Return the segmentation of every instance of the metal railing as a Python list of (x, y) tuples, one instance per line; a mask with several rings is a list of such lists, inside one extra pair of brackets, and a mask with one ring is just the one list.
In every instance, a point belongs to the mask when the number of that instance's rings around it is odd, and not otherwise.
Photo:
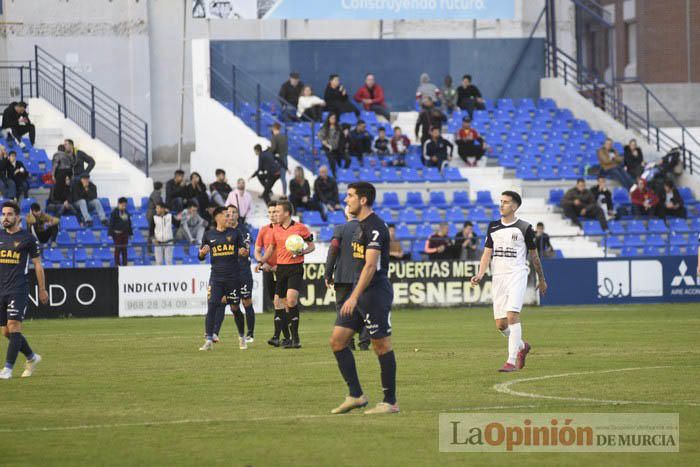
[(64, 64), (39, 46), (35, 46), (34, 74), (35, 96), (43, 98), (64, 113), (65, 118), (72, 120), (92, 137), (98, 139), (117, 152), (121, 156), (148, 175), (150, 158), (148, 124), (144, 120)]
[(33, 81), (34, 77), (33, 70), (33, 65), (31, 61), (0, 61), (0, 106), (4, 107), (13, 102), (19, 101), (23, 101), (29, 97), (33, 97), (34, 85)]
[[(674, 148), (680, 148), (683, 166), (691, 175), (700, 170), (700, 156), (687, 148), (685, 144), (687, 138), (692, 139), (697, 145), (697, 140), (673, 117), (665, 106), (662, 106), (681, 128), (682, 139), (679, 141), (650, 121), (649, 116), (648, 103), (646, 115), (642, 115), (632, 109), (623, 102), (620, 88), (602, 80), (598, 76), (581, 65), (573, 58), (561, 50), (552, 46), (551, 42), (545, 42), (545, 65), (547, 76), (563, 78), (565, 85), (573, 85), (581, 95), (606, 112), (627, 128), (637, 131), (647, 143), (654, 146), (658, 152), (667, 152)], [(645, 86), (649, 97), (661, 104), (660, 100)]]

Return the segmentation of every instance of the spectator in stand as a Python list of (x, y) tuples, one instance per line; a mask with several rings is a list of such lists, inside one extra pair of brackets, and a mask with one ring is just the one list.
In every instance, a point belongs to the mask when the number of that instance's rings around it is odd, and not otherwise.
[(612, 178), (616, 180), (628, 190), (634, 185), (634, 180), (625, 170), (623, 166), (624, 160), (613, 146), (613, 140), (607, 137), (604, 144), (598, 151), (597, 155), (601, 171), (599, 173), (607, 178)]
[(579, 216), (592, 219), (594, 218), (598, 220), (602, 229), (607, 232), (608, 228), (607, 221), (603, 212), (598, 205), (591, 191), (586, 188), (586, 184), (584, 179), (578, 179), (575, 186), (567, 191), (561, 201), (561, 205), (565, 216), (571, 219), (572, 223), (578, 227), (582, 227)]
[(663, 206), (655, 192), (647, 185), (646, 180), (641, 177), (637, 179), (637, 184), (633, 186), (630, 192), (630, 196), (634, 215), (636, 216), (663, 217)]
[(206, 186), (202, 180), (198, 172), (192, 172), (190, 176), (190, 182), (186, 188), (186, 199), (190, 202), (194, 202), (198, 204), (200, 215), (209, 222), (211, 218), (208, 211), (210, 202)]
[(426, 98), (423, 105), (423, 109), (420, 113), (416, 122), (415, 131), (416, 140), (420, 140), (422, 147), (429, 138), (430, 140), (430, 132), (433, 127), (441, 128), (442, 126), (447, 120), (446, 116), (438, 109), (434, 105), (432, 98)]
[(271, 128), (271, 145), (269, 150), (273, 155), (281, 168), (280, 177), (282, 184), (283, 194), (287, 196), (287, 179), (286, 175), (291, 173), (288, 167), (288, 139), (287, 135), (281, 132), (281, 124), (274, 122)]
[(405, 167), (405, 159), (409, 149), (410, 145), (410, 141), (408, 137), (402, 134), (402, 131), (400, 127), (396, 126), (394, 129), (394, 134), (390, 142), (392, 152), (397, 155), (397, 158), (393, 161), (393, 165), (399, 167)]
[(281, 167), (273, 155), (268, 151), (263, 151), (261, 145), (258, 144), (254, 146), (254, 151), (258, 159), (258, 167), (248, 180), (257, 177), (260, 183), (263, 187), (263, 192), (260, 197), (268, 204), (271, 200), (272, 188), (281, 175)]
[(338, 166), (342, 166), (344, 168), (349, 168), (352, 160), (351, 151), (352, 145), (351, 128), (349, 124), (342, 124), (340, 127), (340, 133), (338, 141), (338, 146), (334, 161), (337, 160)]
[(117, 208), (111, 212), (108, 233), (112, 238), (114, 242), (114, 264), (117, 266), (121, 265), (126, 266), (128, 263), (127, 246), (128, 248), (129, 237), (133, 235), (133, 229), (130, 215), (127, 210), (127, 199), (124, 197), (119, 197)]
[[(338, 118), (336, 114), (330, 113), (320, 130), (317, 136), (328, 159), (332, 174), (335, 178), (340, 155), (339, 152), (339, 143), (341, 134), (341, 130), (338, 124)], [(349, 161), (347, 161), (346, 169), (349, 165)]]
[(80, 212), (83, 226), (91, 226), (93, 222), (90, 213), (93, 212), (97, 214), (103, 226), (108, 226), (108, 220), (106, 216), (102, 205), (97, 195), (97, 188), (90, 180), (90, 175), (85, 173), (80, 176), (79, 183), (73, 184), (71, 197), (74, 203), (74, 208)]
[(0, 146), (0, 194), (6, 199), (15, 199), (16, 195), (16, 186), (12, 176), (9, 159), (5, 150), (4, 146)]
[[(384, 127), (379, 127), (378, 132), (378, 136), (374, 140), (372, 144), (372, 148), (374, 153), (378, 156), (386, 156), (390, 155), (391, 151), (391, 145), (390, 141), (386, 136), (386, 131)], [(385, 166), (387, 165), (386, 161), (382, 161), (382, 165)]]
[(463, 227), (461, 231), (457, 233), (454, 242), (455, 258), (463, 261), (468, 260), (476, 260), (480, 258), (479, 251), (479, 244), (478, 237), (475, 235), (472, 222), (466, 221), (463, 225)]
[(319, 212), (325, 221), (327, 218), (319, 202), (312, 197), (311, 190), (309, 182), (305, 178), (303, 167), (297, 166), (294, 171), (294, 177), (289, 184), (289, 199), (297, 212), (300, 209)]
[(444, 79), (444, 84), (441, 90), (442, 107), (447, 114), (452, 114), (456, 106), (457, 98), (457, 90), (453, 86), (453, 80), (451, 76), (447, 75)]
[(65, 151), (72, 157), (73, 163), (73, 179), (77, 182), (84, 173), (90, 174), (95, 166), (95, 160), (85, 152), (76, 148), (72, 139), (64, 139), (64, 145)]
[(184, 179), (185, 172), (178, 168), (174, 173), (174, 177), (170, 180), (166, 182), (165, 191), (166, 196), (165, 201), (171, 211), (176, 212), (181, 212), (185, 204), (186, 194), (186, 183)]
[(426, 241), (424, 247), (424, 253), (428, 254), (429, 260), (440, 260), (452, 258), (452, 248), (454, 244), (451, 238), (450, 240), (448, 233), (449, 231), (449, 225), (443, 221), (440, 225), (437, 231), (432, 234)]
[(51, 188), (47, 202), (47, 206), (46, 211), (59, 218), (64, 215), (68, 214), (73, 215), (77, 215), (77, 212), (73, 205), (72, 192), (71, 193), (72, 179), (70, 175), (66, 174), (62, 181), (58, 179), (52, 188)]
[(304, 86), (300, 79), (299, 73), (295, 72), (290, 72), (289, 79), (282, 84), (279, 91), (279, 97), (281, 98), (282, 112), (282, 116), (283, 120), (296, 120), (296, 113), (294, 109), (298, 107), (298, 102)]
[(665, 215), (673, 217), (686, 218), (687, 213), (682, 196), (672, 180), (666, 180), (664, 183), (664, 211)]
[(324, 99), (328, 111), (337, 115), (339, 118), (340, 114), (353, 112), (358, 117), (360, 112), (348, 99), (347, 91), (340, 82), (340, 77), (336, 74), (331, 74), (324, 94)]
[(455, 140), (460, 158), (464, 161), (467, 166), (476, 166), (481, 158), (489, 147), (484, 140), (479, 134), (471, 125), (471, 119), (465, 116), (462, 120), (462, 126), (455, 135)]
[(441, 135), (441, 129), (438, 127), (434, 127), (431, 131), (431, 138), (425, 142), (423, 149), (423, 162), (426, 167), (437, 167), (442, 171), (448, 164), (452, 157), (454, 147), (452, 143), (445, 139)]
[(342, 209), (340, 204), (338, 186), (335, 179), (329, 176), (328, 167), (322, 164), (319, 169), (319, 174), (314, 183), (314, 198), (318, 201), (325, 215), (328, 211), (333, 212)]
[(591, 191), (597, 204), (605, 212), (607, 220), (614, 217), (614, 209), (611, 192), (607, 186), (607, 181), (605, 177), (599, 175), (597, 179), (597, 185), (592, 188)]
[(535, 238), (535, 242), (536, 248), (540, 257), (553, 257), (557, 255), (551, 244), (549, 235), (544, 231), (544, 225), (542, 222), (538, 222), (536, 226)]
[(54, 154), (52, 160), (52, 174), (55, 182), (57, 182), (64, 179), (66, 175), (73, 177), (73, 157), (65, 151), (65, 144), (59, 144), (57, 150)]
[(373, 112), (378, 115), (384, 117), (387, 121), (391, 121), (391, 114), (385, 103), (384, 91), (382, 87), (375, 82), (375, 77), (372, 73), (368, 73), (365, 78), (365, 84), (358, 90), (354, 96), (354, 100), (362, 105), (364, 110)]
[(167, 205), (162, 201), (157, 203), (155, 213), (153, 217), (154, 230), (153, 235), (153, 240), (155, 259), (155, 265), (169, 265), (173, 264), (173, 247), (174, 241), (172, 216), (168, 211)]
[(624, 163), (627, 173), (635, 180), (642, 175), (644, 168), (644, 163), (643, 154), (641, 148), (637, 146), (637, 143), (635, 139), (631, 139), (628, 144), (624, 148)]
[(225, 169), (216, 169), (215, 174), (216, 180), (214, 183), (210, 184), (211, 202), (219, 206), (226, 207), (225, 202), (232, 190), (231, 186), (227, 182)]
[(465, 74), (462, 79), (462, 85), (457, 90), (457, 106), (461, 109), (467, 111), (470, 119), (473, 119), (474, 110), (481, 110), (485, 109), (485, 101), (482, 96), (480, 91), (476, 86), (472, 84), (472, 78), (470, 74)]
[(430, 76), (426, 73), (422, 73), (420, 76), (419, 85), (416, 91), (416, 99), (421, 105), (425, 106), (426, 100), (429, 99), (434, 103), (438, 102), (440, 95), (440, 91), (437, 86), (430, 82)]
[(17, 159), (17, 153), (13, 150), (9, 152), (8, 164), (8, 169), (15, 186), (15, 196), (18, 201), (22, 198), (28, 198), (29, 184), (28, 180), (29, 174), (23, 163)]
[(157, 180), (154, 184), (154, 188), (152, 192), (149, 196), (147, 205), (146, 216), (149, 226), (149, 234), (148, 241), (150, 242), (154, 234), (154, 216), (155, 216), (158, 204), (163, 203), (162, 194), (163, 183)]
[(366, 123), (362, 120), (358, 120), (356, 127), (350, 134), (350, 152), (352, 157), (356, 157), (360, 165), (363, 166), (363, 157), (372, 153), (372, 138), (368, 131), (367, 132)]
[(200, 216), (198, 212), (198, 206), (194, 203), (189, 203), (187, 207), (180, 215), (180, 226), (176, 234), (176, 240), (184, 240), (193, 245), (201, 245), (202, 239), (208, 222)]
[(1, 131), (3, 137), (9, 141), (14, 140), (17, 145), (23, 150), (25, 149), (25, 144), (22, 140), (23, 135), (27, 134), (32, 146), (35, 142), (35, 127), (31, 122), (26, 110), (27, 105), (24, 101), (12, 102), (3, 112)]
[(239, 215), (239, 224), (245, 225), (246, 219), (250, 214), (252, 210), (253, 202), (252, 197), (248, 191), (246, 191), (246, 181), (242, 178), (237, 179), (237, 185), (236, 190), (232, 191), (227, 198), (225, 205), (228, 206), (234, 206), (237, 208)]
[(326, 102), (318, 96), (313, 95), (312, 87), (307, 85), (303, 89), (302, 94), (299, 98), (297, 109), (297, 117), (300, 119), (307, 119), (312, 121), (319, 122), (322, 120), (323, 109), (326, 105)]
[(26, 215), (26, 222), (27, 228), (38, 241), (42, 244), (48, 244), (55, 245), (56, 240), (59, 228), (59, 219), (42, 212), (39, 204), (33, 203), (30, 208), (30, 212)]
[(390, 237), (389, 246), (389, 261), (402, 261), (410, 259), (410, 253), (404, 253), (402, 243), (396, 239), (396, 228), (394, 224), (389, 224), (388, 228)]

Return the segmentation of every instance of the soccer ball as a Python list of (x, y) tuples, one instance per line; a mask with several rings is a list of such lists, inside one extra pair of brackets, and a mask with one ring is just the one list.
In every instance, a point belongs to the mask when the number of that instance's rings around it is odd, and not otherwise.
[(298, 254), (302, 252), (306, 245), (304, 239), (299, 235), (293, 234), (288, 237), (285, 242), (285, 246), (288, 251), (294, 254)]

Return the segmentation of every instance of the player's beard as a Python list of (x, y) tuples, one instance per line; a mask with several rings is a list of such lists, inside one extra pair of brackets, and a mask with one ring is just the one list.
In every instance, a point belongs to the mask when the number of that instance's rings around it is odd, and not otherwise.
[(17, 220), (15, 218), (15, 222), (11, 222), (8, 220), (3, 220), (3, 228), (6, 229), (10, 229), (14, 228), (17, 224)]

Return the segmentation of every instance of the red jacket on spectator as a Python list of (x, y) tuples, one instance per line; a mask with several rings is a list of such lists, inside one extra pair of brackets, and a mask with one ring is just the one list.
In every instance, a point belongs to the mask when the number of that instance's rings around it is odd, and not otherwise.
[(410, 141), (408, 137), (403, 134), (399, 136), (394, 136), (390, 141), (391, 146), (393, 154), (406, 154), (408, 151), (410, 145)]
[(363, 103), (364, 110), (370, 110), (370, 105), (364, 104), (363, 99), (371, 99), (373, 104), (377, 104), (383, 106), (385, 105), (385, 101), (383, 88), (378, 84), (374, 84), (374, 85), (371, 91), (365, 84), (358, 90), (354, 96), (354, 100), (359, 103)]
[[(630, 194), (631, 200), (633, 204), (646, 207), (654, 207), (659, 203), (659, 199), (653, 190), (647, 188), (645, 181), (642, 179), (637, 185), (633, 187)], [(648, 202), (648, 206), (644, 204)]]

